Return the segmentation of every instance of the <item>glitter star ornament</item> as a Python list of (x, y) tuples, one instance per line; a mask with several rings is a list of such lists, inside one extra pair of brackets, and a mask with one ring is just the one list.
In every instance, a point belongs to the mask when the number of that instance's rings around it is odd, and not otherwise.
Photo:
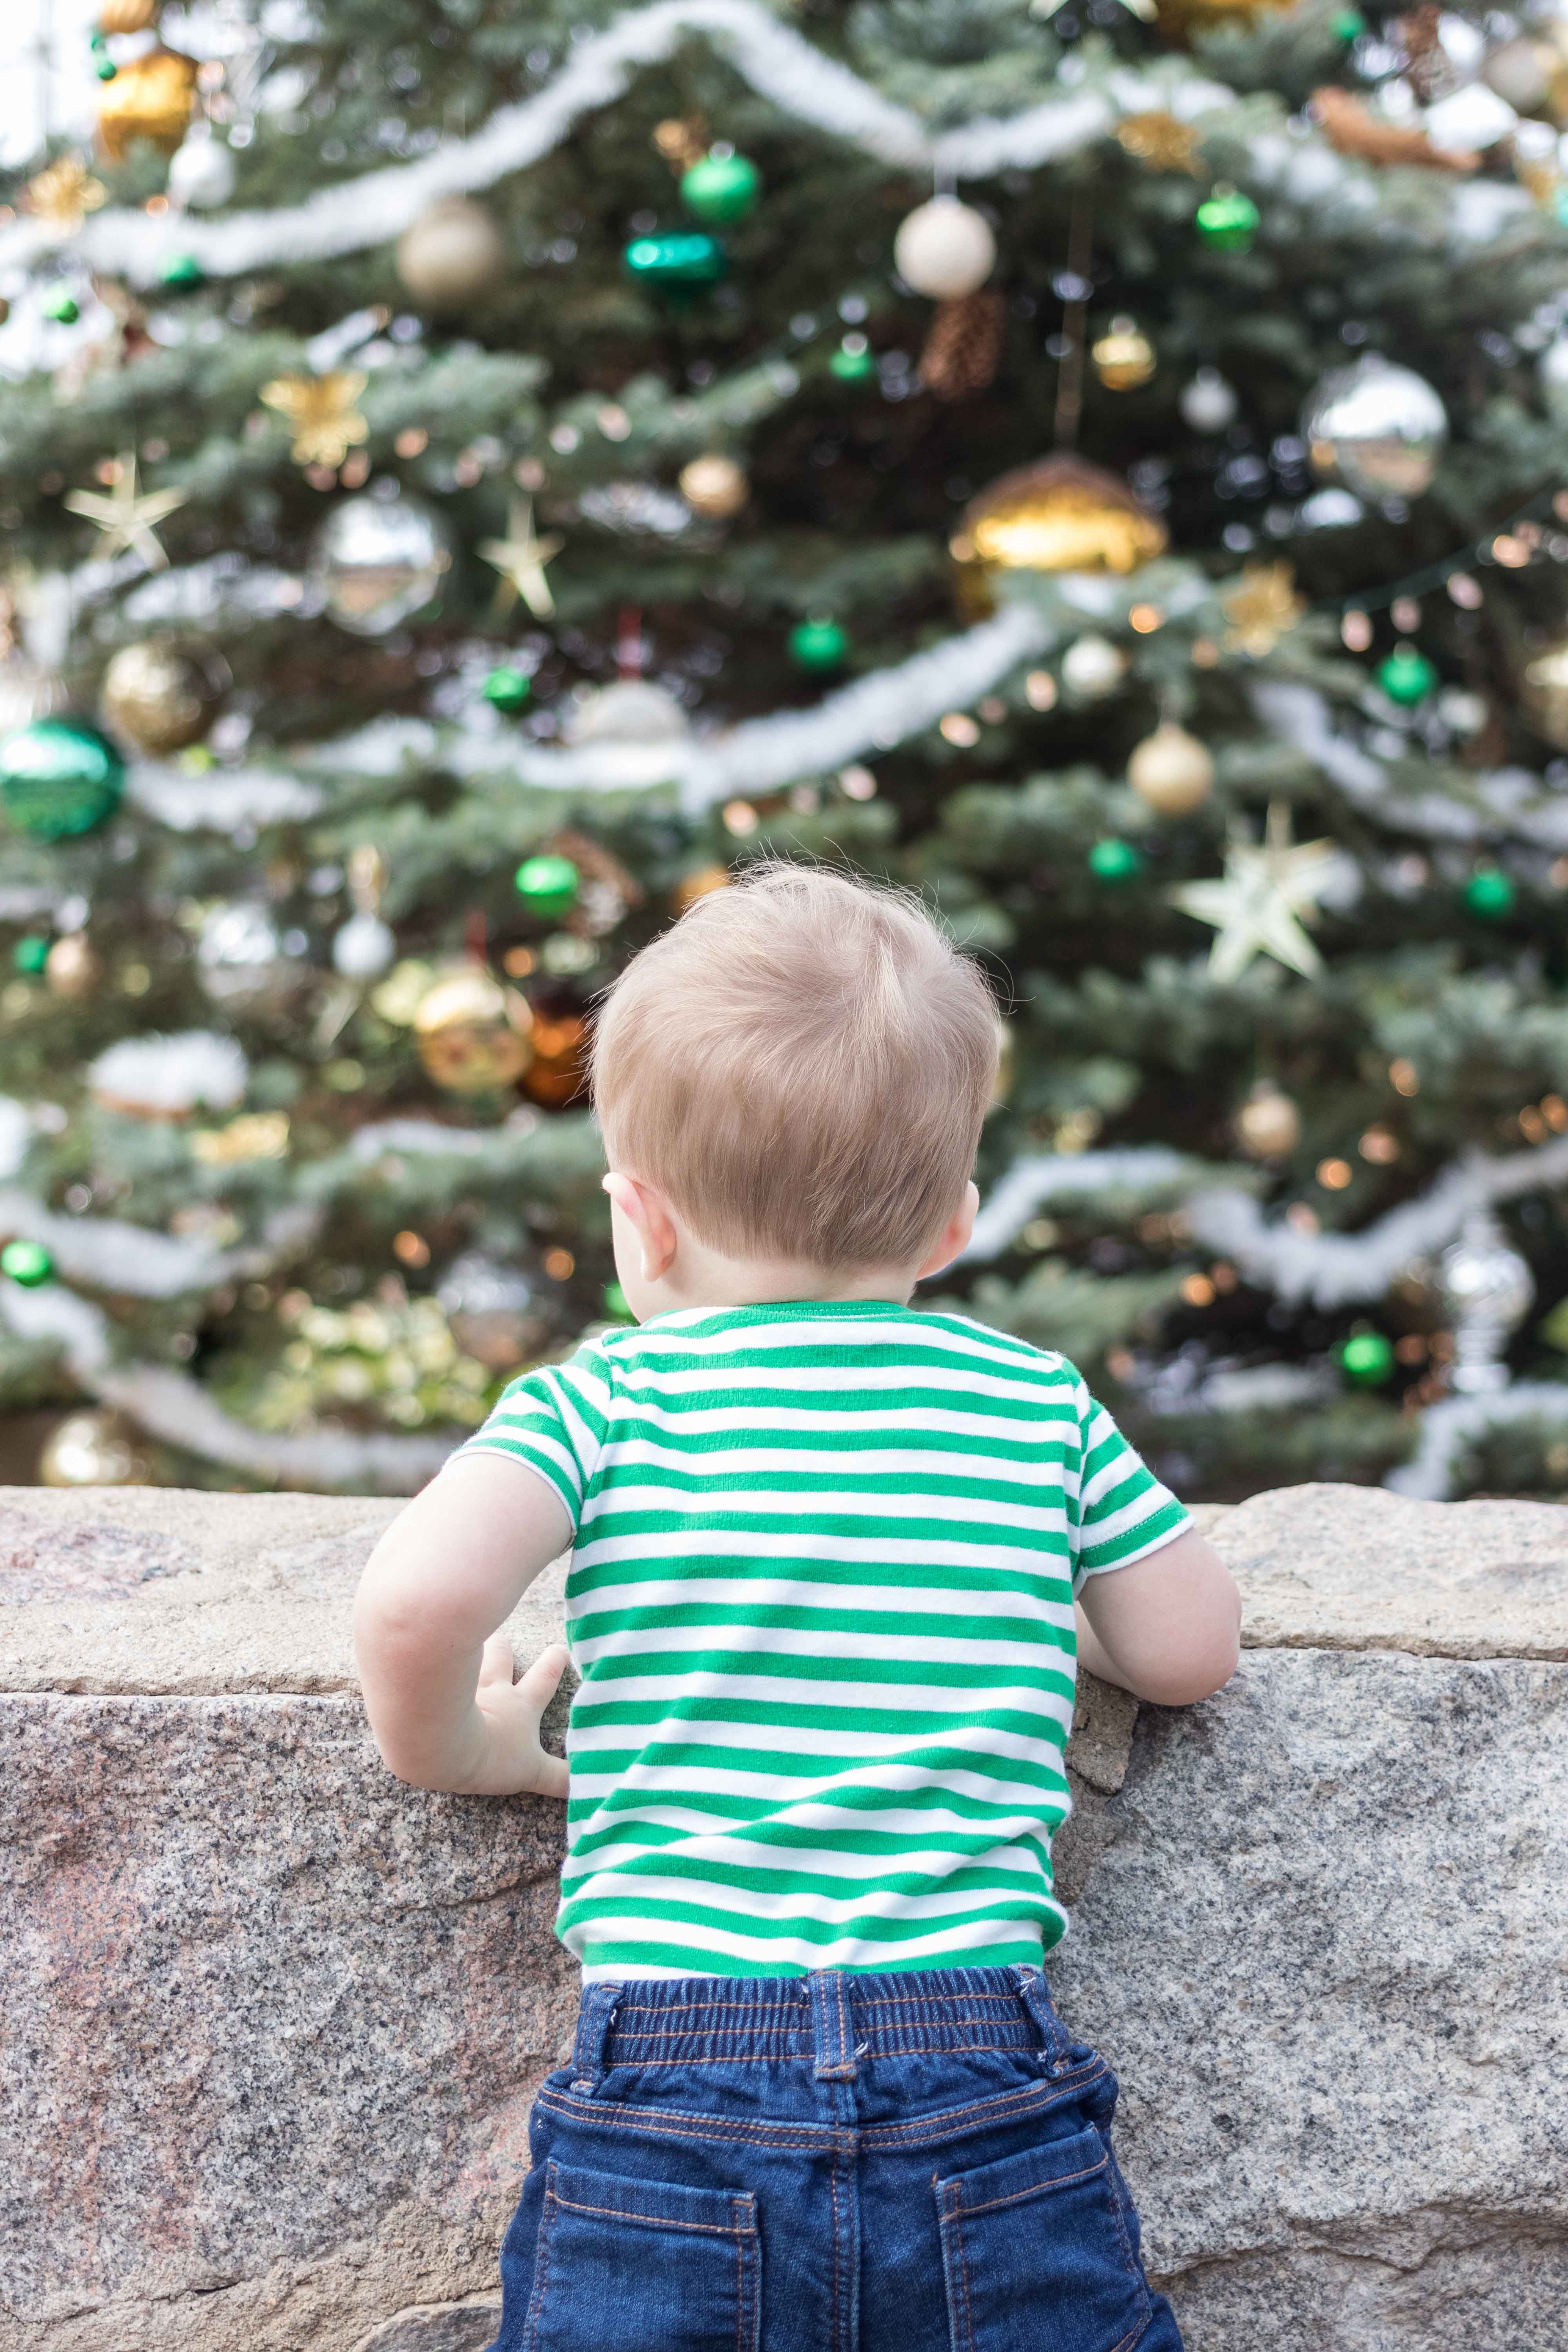
[(299, 465), (341, 466), (352, 447), (368, 439), (368, 424), (355, 405), (369, 379), (363, 372), (342, 368), (318, 377), (289, 374), (260, 386), (258, 398), (288, 421), (292, 436), (290, 456)]
[(101, 207), (108, 194), (103, 184), (90, 173), (80, 153), (68, 153), (36, 175), (26, 186), (24, 201), (29, 214), (69, 236), (81, 230), (86, 215)]
[(1260, 659), (1271, 652), (1279, 638), (1300, 622), (1307, 607), (1295, 589), (1292, 566), (1282, 561), (1272, 563), (1251, 563), (1244, 566), (1240, 583), (1220, 600), (1229, 625), (1226, 640), (1226, 650)]
[(535, 532), (531, 499), (524, 499), (512, 501), (506, 540), (480, 541), (476, 552), (500, 574), (498, 601), (504, 614), (520, 597), (535, 618), (546, 619), (554, 613), (554, 601), (545, 575), (545, 567), (565, 543), (557, 533), (541, 538)]
[(69, 510), (93, 522), (104, 538), (99, 554), (107, 559), (123, 551), (135, 551), (150, 570), (166, 569), (170, 561), (155, 533), (155, 527), (186, 503), (188, 493), (179, 489), (167, 489), (137, 496), (137, 458), (129, 451), (118, 459), (109, 496), (81, 491), (68, 492), (62, 502)]
[(1300, 922), (1314, 913), (1338, 861), (1339, 852), (1331, 839), (1297, 845), (1291, 841), (1289, 814), (1283, 803), (1270, 805), (1261, 845), (1233, 835), (1223, 877), (1179, 886), (1168, 894), (1171, 902), (1195, 919), (1214, 927), (1216, 933), (1209, 958), (1210, 977), (1222, 985), (1237, 980), (1261, 953), (1310, 979), (1321, 969), (1321, 958)]

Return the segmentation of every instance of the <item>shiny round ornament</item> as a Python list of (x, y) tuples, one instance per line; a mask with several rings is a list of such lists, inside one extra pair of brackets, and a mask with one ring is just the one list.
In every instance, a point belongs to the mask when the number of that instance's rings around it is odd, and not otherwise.
[(518, 1267), (470, 1250), (453, 1261), (436, 1293), (456, 1342), (465, 1354), (495, 1371), (504, 1371), (536, 1356), (549, 1342), (552, 1322), (531, 1282)]
[(398, 275), (413, 300), (422, 309), (440, 315), (460, 310), (491, 291), (506, 272), (506, 249), (500, 234), (489, 213), (469, 198), (456, 196), (437, 201), (414, 221), (398, 240), (395, 256)]
[(172, 204), (182, 208), (200, 211), (219, 209), (232, 199), (237, 183), (237, 166), (231, 149), (210, 127), (197, 125), (172, 157), (167, 176), (167, 193)]
[(234, 1016), (276, 1016), (289, 1010), (309, 975), (300, 961), (287, 954), (269, 914), (261, 904), (239, 900), (216, 908), (205, 919), (198, 937), (195, 958), (199, 981), (208, 1000)]
[(1136, 746), (1128, 761), (1127, 781), (1134, 792), (1153, 810), (1166, 817), (1184, 815), (1202, 804), (1212, 791), (1215, 778), (1215, 761), (1204, 743), (1173, 722), (1166, 719)]
[(1070, 454), (1058, 453), (1004, 475), (978, 494), (966, 509), (949, 549), (959, 566), (959, 604), (963, 612), (977, 616), (993, 607), (995, 576), (1007, 571), (1130, 572), (1163, 552), (1168, 541), (1164, 528), (1121, 478)]
[(396, 954), (396, 936), (381, 918), (369, 909), (362, 909), (349, 918), (333, 937), (331, 953), (334, 969), (345, 978), (357, 982), (378, 979), (390, 969)]
[(189, 253), (175, 253), (161, 262), (158, 268), (158, 282), (167, 291), (174, 293), (197, 289), (206, 282), (205, 270), (197, 258)]
[(687, 209), (705, 223), (723, 225), (742, 221), (754, 210), (761, 190), (761, 175), (756, 166), (741, 154), (712, 152), (689, 166), (679, 182), (680, 197)]
[(1384, 1333), (1367, 1328), (1352, 1333), (1341, 1342), (1335, 1352), (1343, 1376), (1350, 1385), (1363, 1388), (1384, 1385), (1393, 1376), (1396, 1361), (1393, 1346)]
[(585, 1086), (589, 1026), (585, 1015), (571, 1010), (553, 1014), (535, 1012), (533, 1028), (534, 1056), (522, 1081), (522, 1091), (534, 1102), (552, 1109), (564, 1109), (582, 1097)]
[(1200, 368), (1181, 393), (1178, 404), (1183, 418), (1194, 431), (1211, 435), (1225, 431), (1235, 419), (1238, 406), (1237, 395), (1230, 383), (1215, 368)]
[(1200, 240), (1212, 250), (1226, 253), (1244, 253), (1250, 248), (1262, 217), (1255, 202), (1243, 192), (1233, 188), (1218, 188), (1198, 205), (1195, 215), (1195, 228)]
[(50, 993), (66, 1000), (79, 1002), (90, 998), (101, 988), (104, 977), (102, 963), (85, 933), (79, 931), (60, 936), (50, 947), (43, 971)]
[(1530, 115), (1547, 104), (1557, 62), (1548, 44), (1518, 34), (1494, 47), (1481, 64), (1479, 77), (1484, 85), (1520, 114)]
[(1154, 375), (1157, 362), (1153, 346), (1130, 316), (1121, 315), (1113, 318), (1107, 331), (1094, 341), (1089, 353), (1099, 381), (1108, 391), (1123, 392), (1140, 388)]
[(10, 823), (37, 840), (51, 841), (90, 832), (106, 820), (119, 804), (124, 783), (124, 765), (114, 745), (92, 725), (75, 718), (44, 718), (14, 731), (0, 741), (0, 806)]
[(973, 293), (985, 282), (994, 266), (996, 251), (993, 232), (984, 215), (950, 194), (936, 196), (914, 209), (902, 221), (895, 237), (893, 257), (898, 275), (915, 292), (939, 300)]
[(59, 1423), (46, 1443), (38, 1457), (37, 1475), (41, 1484), (57, 1488), (110, 1487), (151, 1484), (146, 1462), (138, 1453), (124, 1424), (110, 1412), (95, 1408), (70, 1414)]
[(1098, 700), (1111, 693), (1120, 684), (1126, 669), (1126, 658), (1121, 650), (1101, 635), (1091, 633), (1076, 639), (1061, 657), (1060, 669), (1063, 684), (1070, 692), (1085, 700)]
[(627, 271), (635, 278), (659, 290), (687, 295), (719, 282), (727, 273), (729, 261), (719, 240), (705, 232), (671, 232), (636, 237), (626, 247), (623, 258)]
[(351, 498), (335, 506), (315, 534), (309, 571), (331, 619), (347, 633), (364, 637), (384, 636), (437, 598), (451, 564), (450, 548), (431, 509), (407, 495), (385, 500), (368, 497)]
[(105, 154), (114, 163), (122, 162), (132, 143), (144, 139), (172, 157), (189, 130), (194, 107), (197, 68), (195, 59), (159, 47), (120, 65), (113, 79), (103, 83), (97, 109), (98, 131)]
[(29, 934), (17, 940), (12, 950), (12, 965), (16, 973), (28, 977), (40, 976), (44, 971), (50, 950), (50, 941), (42, 935)]
[(1433, 664), (1412, 644), (1402, 641), (1383, 659), (1374, 674), (1378, 686), (1390, 700), (1403, 708), (1414, 708), (1430, 696), (1437, 685), (1438, 675)]
[(695, 512), (712, 520), (726, 520), (739, 512), (747, 502), (751, 488), (745, 471), (733, 458), (720, 453), (707, 453), (692, 459), (681, 469), (679, 478), (679, 492)]
[(857, 384), (869, 382), (877, 375), (878, 366), (876, 357), (863, 334), (846, 335), (828, 361), (828, 371), (836, 381), (849, 384)]
[(149, 30), (155, 23), (162, 0), (103, 0), (97, 20), (99, 32), (104, 36), (125, 35)]
[(0, 1249), (0, 1275), (23, 1287), (37, 1287), (54, 1278), (56, 1269), (52, 1255), (44, 1244), (31, 1239), (16, 1238)]
[(69, 325), (76, 324), (81, 315), (79, 306), (71, 289), (63, 283), (57, 283), (47, 289), (41, 305), (44, 316), (54, 322)]
[(1458, 1239), (1443, 1252), (1439, 1263), (1439, 1295), (1455, 1333), (1455, 1357), (1450, 1379), (1454, 1389), (1462, 1393), (1495, 1391), (1508, 1384), (1504, 1358), (1509, 1339), (1528, 1311), (1535, 1297), (1535, 1281), (1528, 1262), (1510, 1245), (1493, 1214), (1484, 1208), (1468, 1215)]
[(1370, 353), (1349, 366), (1330, 371), (1320, 382), (1302, 409), (1300, 429), (1315, 472), (1323, 479), (1337, 476), (1356, 496), (1370, 499), (1419, 497), (1432, 482), (1448, 436), (1448, 424), (1443, 403), (1432, 386), (1413, 371)]
[(1521, 680), (1521, 698), (1534, 728), (1557, 749), (1568, 750), (1568, 636), (1564, 636), (1535, 656), (1526, 665)]
[(1122, 887), (1138, 879), (1144, 870), (1145, 859), (1133, 843), (1114, 836), (1101, 839), (1091, 845), (1087, 859), (1089, 870), (1098, 882), (1110, 887)]
[(145, 640), (123, 647), (110, 659), (100, 689), (100, 712), (108, 725), (137, 751), (154, 756), (163, 756), (197, 741), (208, 730), (221, 697), (222, 686), (215, 664), (169, 640)]
[(1485, 866), (1474, 873), (1467, 882), (1463, 894), (1465, 907), (1470, 915), (1479, 920), (1497, 923), (1505, 920), (1512, 911), (1517, 900), (1517, 887), (1510, 877), (1500, 867)]
[(1271, 1080), (1261, 1080), (1254, 1086), (1247, 1098), (1235, 1116), (1232, 1128), (1240, 1148), (1250, 1156), (1261, 1160), (1280, 1159), (1294, 1150), (1301, 1139), (1301, 1118), (1295, 1102)]
[(485, 677), (481, 689), (484, 698), (503, 714), (514, 714), (525, 707), (531, 696), (531, 683), (527, 674), (510, 666), (503, 665), (492, 669)]
[(787, 641), (790, 658), (801, 668), (818, 675), (840, 668), (848, 655), (848, 637), (840, 625), (830, 618), (809, 618), (801, 622), (791, 631)]
[(574, 748), (594, 744), (635, 747), (648, 747), (679, 743), (689, 734), (689, 721), (683, 708), (673, 695), (648, 680), (632, 677), (620, 679), (591, 694), (576, 706), (566, 730), (566, 740)]
[(567, 913), (577, 904), (582, 878), (575, 864), (565, 856), (545, 853), (525, 859), (516, 871), (513, 884), (526, 911), (537, 920), (552, 920)]
[(470, 962), (452, 967), (438, 975), (419, 1003), (413, 1024), (416, 1049), (426, 1074), (444, 1089), (461, 1095), (477, 1094), (515, 1083), (526, 1071), (532, 1057), (531, 1016), (528, 1003), (516, 992), (503, 987), (484, 966)]

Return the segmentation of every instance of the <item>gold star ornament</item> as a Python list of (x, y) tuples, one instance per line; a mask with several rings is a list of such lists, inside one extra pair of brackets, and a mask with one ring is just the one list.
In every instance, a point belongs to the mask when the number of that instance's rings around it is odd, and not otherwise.
[(1260, 953), (1309, 978), (1321, 969), (1321, 957), (1302, 927), (1302, 919), (1312, 919), (1340, 855), (1331, 839), (1300, 845), (1291, 842), (1289, 814), (1282, 803), (1269, 806), (1262, 844), (1233, 835), (1223, 877), (1183, 885), (1168, 893), (1171, 903), (1216, 930), (1209, 959), (1210, 977), (1222, 985), (1237, 980)]
[(285, 418), (292, 432), (291, 457), (299, 465), (341, 466), (352, 447), (368, 439), (368, 425), (355, 405), (369, 381), (366, 373), (342, 368), (319, 377), (289, 374), (260, 386), (259, 400)]
[(31, 215), (69, 236), (81, 229), (86, 215), (100, 208), (106, 202), (107, 189), (90, 173), (81, 154), (73, 152), (63, 156), (27, 183), (24, 195), (25, 207)]
[(554, 613), (554, 601), (545, 575), (545, 565), (563, 548), (563, 538), (552, 533), (542, 539), (535, 532), (531, 499), (522, 499), (511, 502), (507, 539), (479, 542), (477, 552), (501, 575), (496, 598), (502, 613), (508, 612), (520, 596), (535, 618), (546, 619)]
[(1181, 172), (1197, 174), (1200, 141), (1192, 128), (1163, 110), (1150, 110), (1130, 115), (1119, 124), (1115, 135), (1122, 149), (1151, 171)]
[(1296, 626), (1306, 610), (1305, 601), (1296, 593), (1292, 566), (1287, 562), (1250, 563), (1244, 566), (1240, 583), (1220, 600), (1228, 624), (1225, 649), (1257, 658), (1266, 657), (1281, 636)]
[(91, 521), (104, 537), (100, 552), (106, 560), (122, 551), (135, 551), (151, 571), (168, 567), (169, 559), (155, 533), (155, 527), (186, 503), (188, 493), (179, 489), (167, 489), (137, 496), (137, 462), (133, 452), (127, 452), (113, 463), (110, 495), (79, 491), (68, 493), (62, 501), (69, 510)]

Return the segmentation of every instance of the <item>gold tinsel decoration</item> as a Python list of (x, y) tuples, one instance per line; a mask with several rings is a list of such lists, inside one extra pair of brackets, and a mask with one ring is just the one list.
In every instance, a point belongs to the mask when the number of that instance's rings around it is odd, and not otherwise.
[(1194, 129), (1163, 110), (1147, 110), (1124, 118), (1115, 134), (1123, 150), (1152, 171), (1178, 171), (1194, 175), (1198, 174), (1200, 142)]
[(920, 379), (940, 400), (952, 404), (977, 395), (993, 383), (1000, 361), (1005, 326), (1005, 302), (1001, 292), (984, 287), (966, 294), (946, 298), (936, 304), (920, 358)]
[(289, 374), (260, 386), (258, 399), (287, 419), (292, 435), (290, 456), (300, 466), (340, 467), (351, 447), (368, 439), (368, 424), (354, 405), (369, 381), (366, 373), (341, 368), (318, 378)]
[(522, 995), (503, 986), (483, 965), (468, 961), (439, 972), (414, 1014), (413, 1030), (420, 1060), (427, 1075), (445, 1089), (460, 1094), (480, 1093), (516, 1083), (533, 1058), (531, 1011)]
[(1286, 561), (1244, 565), (1241, 583), (1220, 600), (1229, 625), (1225, 642), (1226, 650), (1260, 659), (1271, 652), (1281, 635), (1297, 625), (1307, 609), (1305, 600), (1295, 591), (1293, 567)]
[(107, 199), (104, 184), (89, 173), (83, 156), (75, 152), (65, 155), (33, 177), (25, 187), (23, 201), (27, 213), (70, 235), (80, 231), (87, 215), (100, 208)]
[(1168, 536), (1163, 524), (1142, 505), (1125, 480), (1069, 453), (1060, 452), (1010, 472), (982, 491), (965, 510), (949, 550), (960, 567), (960, 604), (966, 612), (979, 614), (990, 609), (992, 579), (1005, 571), (1131, 572), (1164, 551)]
[(189, 1145), (192, 1156), (203, 1165), (218, 1167), (287, 1157), (289, 1143), (290, 1125), (288, 1113), (276, 1111), (242, 1113), (219, 1129), (199, 1130), (190, 1135)]
[(195, 60), (177, 52), (158, 47), (121, 66), (112, 80), (100, 85), (97, 119), (100, 142), (110, 162), (122, 162), (132, 141), (144, 138), (166, 154), (173, 154), (182, 142), (191, 121), (198, 71)]

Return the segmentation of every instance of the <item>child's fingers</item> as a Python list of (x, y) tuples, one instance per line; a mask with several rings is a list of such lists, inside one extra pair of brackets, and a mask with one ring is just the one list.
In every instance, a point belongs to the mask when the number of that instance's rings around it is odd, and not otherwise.
[(509, 1636), (502, 1631), (491, 1635), (485, 1643), (479, 1676), (479, 1687), (482, 1689), (496, 1685), (511, 1685), (515, 1675), (515, 1660)]
[(565, 1759), (542, 1750), (540, 1776), (533, 1793), (563, 1801), (569, 1795), (569, 1769)]
[(564, 1643), (550, 1644), (519, 1678), (519, 1692), (542, 1713), (557, 1690), (569, 1659), (569, 1653)]

